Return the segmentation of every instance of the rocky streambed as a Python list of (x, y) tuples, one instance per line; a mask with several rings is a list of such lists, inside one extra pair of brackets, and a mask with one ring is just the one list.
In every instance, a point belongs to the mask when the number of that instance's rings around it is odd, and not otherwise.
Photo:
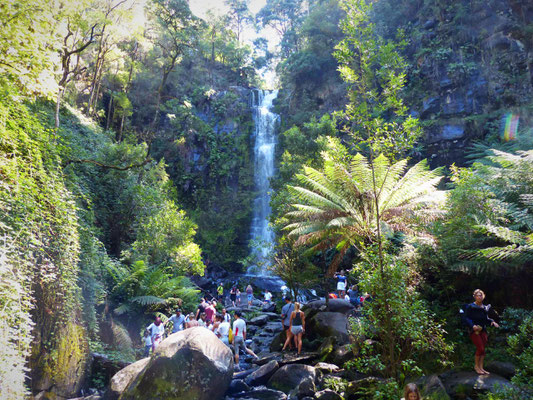
[[(350, 304), (344, 300), (332, 299), (327, 306), (323, 300), (310, 302), (305, 307), (307, 326), (303, 353), (299, 355), (294, 352), (280, 352), (284, 337), (279, 313), (262, 309), (258, 304), (241, 310), (247, 323), (247, 345), (260, 357), (256, 359), (249, 355), (241, 356), (239, 368), (235, 368), (232, 352), (208, 329), (197, 327), (173, 334), (164, 340), (151, 357), (140, 360), (122, 369), (113, 376), (109, 387), (104, 394), (95, 394), (84, 399), (99, 400), (154, 399), (218, 400), (246, 399), (269, 400), (298, 399), (344, 400), (372, 399), (371, 395), (382, 378), (363, 374), (343, 368), (345, 362), (354, 357), (357, 346), (349, 346), (354, 340), (348, 332), (348, 317), (358, 317)], [(440, 399), (475, 399), (482, 393), (492, 390), (497, 385), (511, 385), (509, 380), (514, 372), (512, 365), (505, 363), (488, 363), (487, 368), (493, 374), (481, 376), (472, 371), (448, 371), (442, 374), (423, 377), (416, 381), (425, 396), (436, 396)]]

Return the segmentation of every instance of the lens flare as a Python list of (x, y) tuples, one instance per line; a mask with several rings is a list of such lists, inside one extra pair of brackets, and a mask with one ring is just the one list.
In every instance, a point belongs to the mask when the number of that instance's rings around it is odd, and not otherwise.
[(518, 128), (520, 116), (512, 113), (508, 113), (504, 118), (504, 124), (503, 141), (507, 142), (515, 139)]

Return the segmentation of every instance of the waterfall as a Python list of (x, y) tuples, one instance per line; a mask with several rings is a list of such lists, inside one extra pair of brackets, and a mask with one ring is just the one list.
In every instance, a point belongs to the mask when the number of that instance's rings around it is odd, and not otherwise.
[(268, 91), (258, 90), (253, 92), (253, 99), (252, 103), (255, 128), (254, 136), (255, 140), (254, 153), (254, 180), (257, 196), (254, 201), (253, 208), (253, 218), (251, 226), (251, 252), (253, 265), (248, 268), (247, 273), (257, 275), (269, 275), (268, 267), (271, 263), (271, 257), (274, 244), (274, 233), (269, 226), (269, 218), (271, 211), (270, 204), (270, 184), (269, 179), (274, 175), (274, 160), (276, 141), (276, 132), (279, 122), (279, 116), (271, 111), (272, 104), (279, 91)]

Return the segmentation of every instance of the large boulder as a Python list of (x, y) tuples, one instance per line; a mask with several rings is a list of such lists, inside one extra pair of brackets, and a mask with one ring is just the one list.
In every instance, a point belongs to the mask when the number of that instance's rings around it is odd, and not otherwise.
[(434, 374), (435, 375), (425, 376), (417, 380), (416, 383), (420, 389), (424, 397), (432, 398), (433, 397), (444, 400), (449, 400), (450, 398), (442, 382), (438, 376)]
[(142, 373), (148, 364), (151, 359), (147, 357), (125, 367), (115, 374), (111, 379), (109, 388), (106, 394), (106, 400), (114, 400), (118, 398), (126, 389), (140, 373)]
[(490, 372), (494, 373), (503, 377), (507, 379), (511, 379), (515, 375), (516, 371), (516, 367), (512, 363), (508, 362), (496, 361), (491, 361), (486, 363), (484, 369)]
[(270, 378), (276, 371), (279, 367), (277, 360), (272, 360), (262, 366), (246, 377), (245, 381), (248, 385), (255, 386), (266, 384)]
[(209, 330), (202, 327), (195, 327), (171, 335), (160, 344), (144, 368), (134, 378), (119, 398), (123, 400), (164, 399), (209, 400), (222, 398), (232, 379), (234, 364), (231, 350)]
[(336, 338), (336, 343), (340, 345), (349, 343), (348, 323), (348, 319), (346, 314), (339, 312), (333, 312), (325, 311), (323, 312), (318, 312), (306, 320), (306, 330), (314, 335), (317, 335), (323, 338), (332, 337)]
[(310, 380), (314, 382), (317, 376), (317, 373), (314, 367), (302, 364), (288, 364), (277, 370), (267, 383), (267, 387), (282, 391), (287, 394), (299, 386), (304, 380)]
[(326, 307), (326, 300), (322, 299), (318, 300), (312, 301), (306, 304), (303, 309), (307, 315), (307, 310), (326, 311), (333, 312), (337, 312), (345, 314), (348, 313), (354, 309), (354, 306), (349, 302), (345, 300), (341, 299), (330, 299)]
[(493, 390), (498, 386), (512, 386), (509, 380), (495, 374), (485, 375), (479, 375), (475, 372), (471, 371), (454, 371), (452, 370), (440, 375), (440, 378), (443, 383), (447, 393), (453, 398), (459, 395), (464, 395), (478, 397), (479, 394), (489, 392)]

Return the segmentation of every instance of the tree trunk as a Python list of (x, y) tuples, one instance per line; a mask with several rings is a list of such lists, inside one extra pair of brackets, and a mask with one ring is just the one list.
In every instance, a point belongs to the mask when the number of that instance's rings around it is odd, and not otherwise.
[(58, 129), (60, 124), (59, 114), (60, 112), (60, 106), (62, 98), (64, 92), (64, 88), (62, 87), (60, 87), (57, 95), (56, 101), (55, 120), (55, 129)]

